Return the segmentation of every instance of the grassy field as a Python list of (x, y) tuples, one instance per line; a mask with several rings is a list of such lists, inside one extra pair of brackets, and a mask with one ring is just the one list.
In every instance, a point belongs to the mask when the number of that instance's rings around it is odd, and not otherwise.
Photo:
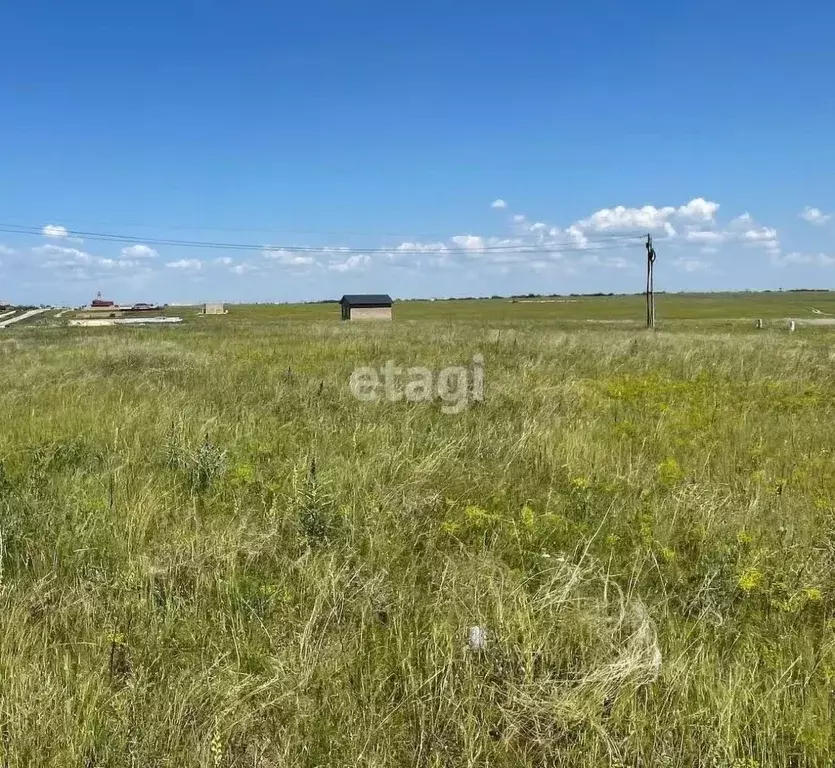
[[(449, 766), (830, 766), (835, 758), (835, 327), (810, 327), (788, 334), (781, 319), (835, 315), (835, 293), (659, 296), (660, 331), (641, 330), (641, 297), (607, 297), (538, 303), (497, 301), (413, 302), (397, 305), (393, 324), (340, 324), (335, 305), (231, 307), (226, 317), (200, 317), (186, 309), (181, 327), (69, 329), (51, 314), (0, 336), (0, 766), (108, 767)], [(442, 401), (361, 403), (347, 386), (356, 366), (468, 365), (478, 353), (484, 357), (485, 397), (456, 414), (444, 413)], [(755, 332), (753, 319), (772, 321)]]

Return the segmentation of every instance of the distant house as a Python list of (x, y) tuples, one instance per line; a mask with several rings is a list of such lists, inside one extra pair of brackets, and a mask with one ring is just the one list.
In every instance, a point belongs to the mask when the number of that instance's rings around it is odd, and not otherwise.
[(367, 294), (363, 295), (344, 295), (340, 300), (342, 320), (391, 320), (393, 302), (390, 296), (381, 294)]
[(93, 298), (90, 306), (93, 308), (110, 308), (115, 306), (115, 302), (110, 300), (106, 300), (102, 298), (100, 291), (94, 300)]
[(224, 307), (224, 303), (205, 303), (203, 309), (203, 314), (208, 315), (221, 315), (226, 313)]

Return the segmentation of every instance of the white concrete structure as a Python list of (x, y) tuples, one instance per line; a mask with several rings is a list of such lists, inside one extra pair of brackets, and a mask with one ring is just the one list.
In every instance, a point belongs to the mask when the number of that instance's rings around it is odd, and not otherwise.
[(12, 324), (28, 319), (44, 312), (49, 311), (50, 308), (41, 308), (39, 309), (30, 310), (16, 317), (13, 317), (3, 321), (0, 321), (0, 328), (5, 328)]

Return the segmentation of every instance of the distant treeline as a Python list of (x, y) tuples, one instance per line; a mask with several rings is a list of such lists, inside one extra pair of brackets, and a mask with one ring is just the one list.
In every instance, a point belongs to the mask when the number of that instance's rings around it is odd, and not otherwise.
[[(497, 295), (483, 296), (469, 296), (447, 297), (427, 299), (413, 298), (415, 299), (402, 299), (400, 300), (435, 301), (472, 301), (495, 300), (522, 299), (541, 299), (575, 297), (595, 297), (616, 296), (611, 292), (608, 293), (598, 292), (583, 294), (574, 293), (568, 294), (537, 294), (533, 293), (525, 294), (516, 294), (508, 296)], [(338, 304), (340, 300), (334, 299), (324, 299), (305, 302), (307, 304)]]
[[(595, 293), (544, 294), (534, 293), (505, 295), (445, 297), (428, 299), (424, 298), (398, 299), (400, 301), (472, 301), (495, 300), (544, 299), (575, 298), (593, 298), (623, 296), (643, 296), (644, 292), (639, 292), (628, 294), (608, 292), (593, 292)], [(777, 289), (767, 289), (760, 291), (745, 290), (737, 291), (724, 291), (703, 293), (699, 292), (692, 294), (702, 296), (713, 293), (723, 294), (790, 293), (828, 293), (831, 289), (808, 288)], [(323, 305), (338, 304), (340, 299), (322, 299), (303, 302), (304, 304)], [(656, 295), (664, 295), (668, 293), (664, 291), (656, 291)], [(686, 294), (691, 292), (681, 290), (680, 294)], [(263, 302), (269, 305), (271, 302)]]

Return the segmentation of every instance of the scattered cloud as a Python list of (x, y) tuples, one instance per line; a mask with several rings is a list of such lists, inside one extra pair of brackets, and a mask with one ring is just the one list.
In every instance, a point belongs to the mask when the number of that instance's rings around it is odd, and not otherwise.
[(355, 254), (348, 257), (344, 262), (331, 262), (328, 267), (329, 271), (344, 272), (360, 270), (368, 267), (371, 262), (371, 257), (367, 254)]
[(68, 238), (69, 234), (67, 228), (61, 225), (47, 224), (42, 228), (42, 235), (48, 238), (57, 239), (63, 239)]
[(263, 257), (275, 261), (279, 266), (298, 267), (303, 267), (312, 266), (316, 263), (316, 259), (311, 254), (296, 252), (284, 249), (266, 248), (262, 253)]
[[(587, 216), (554, 224), (518, 213), (500, 217), (507, 228), (506, 236), (500, 237), (468, 232), (429, 242), (407, 241), (363, 252), (344, 246), (310, 249), (264, 245), (260, 257), (242, 259), (223, 256), (206, 261), (205, 266), (218, 265), (237, 275), (279, 268), (292, 275), (325, 271), (342, 274), (379, 267), (404, 269), (408, 274), (455, 269), (462, 278), (469, 273), (494, 275), (527, 270), (545, 276), (548, 269), (567, 274), (636, 270), (644, 257), (642, 237), (650, 232), (657, 242), (661, 260), (683, 276), (699, 272), (718, 273), (712, 258), (719, 254), (760, 259), (781, 266), (834, 267), (835, 257), (814, 251), (782, 253), (781, 231), (758, 221), (749, 213), (724, 216), (719, 204), (701, 196), (676, 205), (613, 206), (590, 212)], [(43, 244), (30, 250), (36, 267), (59, 270), (62, 278), (76, 277), (152, 275), (157, 266), (198, 273), (205, 264), (196, 257), (165, 262), (153, 246), (140, 243), (107, 246), (107, 259), (86, 252), (65, 226), (50, 223), (42, 228)], [(807, 206), (799, 217), (812, 224), (824, 224), (835, 218), (835, 214)], [(490, 204), (493, 209), (504, 211), (510, 206), (501, 197)], [(12, 247), (0, 245), (0, 256), (16, 254)]]
[(634, 265), (628, 260), (621, 256), (609, 256), (604, 259), (604, 266), (606, 266), (618, 269), (627, 269), (632, 267)]
[(48, 257), (48, 261), (44, 262), (42, 266), (47, 267), (58, 267), (62, 266), (94, 263), (95, 259), (91, 254), (72, 247), (61, 246), (54, 244), (47, 244), (31, 249), (36, 256)]
[(675, 208), (667, 207), (659, 209), (653, 206), (645, 206), (641, 208), (629, 208), (622, 206), (618, 206), (612, 209), (605, 208), (597, 211), (588, 218), (580, 220), (573, 225), (577, 231), (582, 233), (589, 232), (626, 232), (634, 230), (651, 230), (660, 229), (675, 212)]
[(116, 259), (104, 258), (103, 259), (99, 259), (97, 263), (103, 268), (113, 270), (131, 270), (138, 269), (143, 266), (143, 262), (136, 260)]
[(719, 244), (725, 242), (728, 238), (728, 234), (724, 232), (712, 230), (699, 230), (695, 231), (691, 230), (686, 232), (685, 239), (692, 242), (710, 244)]
[(146, 259), (155, 258), (159, 255), (156, 250), (146, 245), (140, 244), (136, 244), (131, 246), (126, 247), (121, 250), (121, 256), (125, 259)]
[(403, 242), (397, 247), (396, 251), (400, 253), (442, 253), (448, 251), (449, 247), (443, 242), (426, 243), (408, 242)]
[(451, 238), (452, 243), (457, 247), (467, 251), (476, 252), (484, 252), (485, 242), (483, 237), (467, 234), (469, 235), (458, 235)]
[(757, 224), (750, 215), (745, 214), (731, 222), (730, 229), (734, 240), (738, 240), (749, 246), (762, 248), (772, 257), (780, 253), (781, 247), (777, 229)]
[(835, 266), (835, 256), (831, 256), (823, 253), (809, 254), (798, 252), (793, 252), (782, 255), (778, 253), (772, 256), (772, 262), (778, 266), (807, 266), (830, 267)]
[(686, 272), (691, 273), (708, 270), (712, 267), (712, 262), (710, 261), (694, 257), (678, 257), (671, 262), (676, 268)]
[(587, 253), (579, 258), (578, 263), (585, 266), (606, 267), (617, 269), (626, 269), (631, 268), (634, 264), (622, 256), (601, 256), (595, 253)]
[[(633, 254), (642, 247), (638, 239), (647, 231), (681, 247), (693, 246), (694, 250), (671, 262), (675, 268), (690, 273), (714, 268), (712, 262), (704, 257), (718, 253), (724, 247), (740, 246), (761, 249), (771, 258), (779, 257), (781, 247), (778, 229), (760, 224), (747, 212), (722, 223), (718, 219), (721, 204), (698, 196), (681, 205), (629, 207), (622, 205), (601, 209), (562, 228), (543, 221), (531, 221), (523, 214), (516, 214), (511, 218), (514, 237), (505, 239), (472, 233), (455, 235), (445, 242), (427, 243), (404, 242), (387, 256), (390, 262), (411, 266), (421, 266), (418, 255), (427, 255), (421, 263), (428, 267), (461, 268), (476, 261), (480, 264), (501, 268), (516, 265), (542, 271), (557, 262), (562, 270), (573, 271), (583, 268), (618, 270), (634, 267)], [(620, 247), (622, 255), (611, 253)]]
[[(640, 239), (647, 231), (682, 248), (693, 247), (669, 263), (677, 269), (690, 273), (712, 268), (712, 262), (704, 257), (734, 245), (761, 249), (770, 257), (779, 256), (781, 249), (778, 231), (774, 228), (760, 224), (747, 212), (723, 223), (718, 220), (720, 204), (702, 197), (697, 197), (680, 205), (630, 207), (622, 205), (600, 209), (563, 227), (529, 219), (522, 213), (511, 216), (512, 236), (504, 238), (473, 233), (456, 234), (443, 241), (428, 242), (404, 241), (390, 250), (363, 254), (344, 247), (326, 248), (314, 254), (267, 246), (262, 253), (264, 257), (286, 267), (322, 267), (336, 273), (363, 269), (377, 263), (410, 269), (465, 269), (477, 264), (494, 272), (516, 268), (542, 271), (555, 266), (566, 272), (588, 269), (615, 270), (634, 269), (643, 250)], [(500, 198), (492, 203), (495, 208), (507, 207)]]
[(199, 271), (202, 267), (202, 263), (196, 259), (182, 259), (180, 260), (166, 263), (166, 267), (176, 269), (190, 271)]
[(819, 209), (815, 207), (807, 206), (799, 215), (799, 217), (812, 224), (819, 225), (823, 225), (830, 221), (832, 214), (825, 214)]
[(83, 243), (82, 238), (71, 236), (70, 232), (65, 226), (56, 224), (47, 224), (42, 228), (41, 233), (45, 238), (56, 240), (62, 240), (66, 242)]
[(588, 246), (588, 239), (581, 229), (575, 225), (571, 225), (566, 231), (565, 233), (573, 244), (582, 247)]
[(31, 249), (32, 254), (38, 259), (39, 268), (60, 273), (62, 280), (92, 280), (116, 274), (126, 277), (133, 277), (147, 271), (146, 265), (142, 260), (118, 258), (104, 258), (73, 247), (65, 246), (54, 243), (48, 243)]
[(613, 208), (604, 208), (597, 211), (587, 218), (579, 220), (572, 225), (575, 230), (581, 233), (602, 233), (663, 232), (669, 237), (675, 237), (677, 233), (672, 221), (679, 220), (686, 222), (712, 222), (720, 204), (700, 198), (696, 198), (677, 208), (673, 206), (657, 207), (649, 204), (639, 208), (632, 208), (620, 205)]
[(744, 240), (751, 242), (762, 242), (773, 241), (777, 239), (777, 230), (769, 227), (759, 227), (745, 231), (742, 236)]
[(734, 218), (725, 227), (719, 227), (715, 221), (708, 222), (711, 228), (704, 229), (702, 224), (690, 224), (686, 226), (683, 238), (686, 243), (700, 244), (702, 254), (710, 254), (718, 252), (720, 246), (736, 244), (761, 247), (770, 253), (778, 252), (780, 248), (778, 231), (774, 228), (763, 226), (757, 223), (748, 212)]
[(716, 213), (720, 207), (718, 203), (708, 201), (703, 198), (695, 198), (685, 205), (681, 206), (676, 213), (679, 218), (702, 221), (713, 221)]

